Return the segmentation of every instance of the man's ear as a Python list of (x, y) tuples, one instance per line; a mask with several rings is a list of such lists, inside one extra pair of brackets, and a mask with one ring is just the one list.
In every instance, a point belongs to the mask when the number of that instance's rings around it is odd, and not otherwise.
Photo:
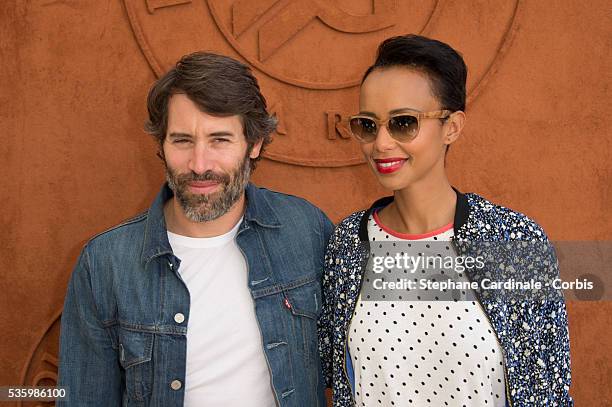
[(456, 141), (460, 136), (464, 127), (466, 119), (466, 114), (462, 111), (456, 111), (451, 114), (446, 120), (445, 127), (448, 129), (444, 137), (443, 144), (450, 145)]
[(158, 144), (157, 152), (156, 153), (157, 157), (165, 163), (165, 156), (163, 148), (164, 143), (162, 140), (162, 142)]
[(255, 159), (258, 157), (259, 157), (261, 149), (263, 142), (263, 138), (262, 138), (252, 146), (249, 156), (251, 159)]

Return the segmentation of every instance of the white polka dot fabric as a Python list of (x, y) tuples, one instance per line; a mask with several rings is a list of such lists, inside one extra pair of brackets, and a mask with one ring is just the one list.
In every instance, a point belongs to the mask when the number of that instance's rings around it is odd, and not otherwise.
[[(490, 324), (480, 305), (474, 301), (362, 301), (360, 295), (349, 328), (348, 345), (355, 378), (355, 399), (358, 406), (490, 406), (505, 407), (505, 383), (501, 349)], [(408, 241), (380, 228), (374, 219), (370, 218), (368, 224), (368, 233), (372, 241)], [(453, 234), (452, 225), (447, 230), (418, 240), (449, 241)]]

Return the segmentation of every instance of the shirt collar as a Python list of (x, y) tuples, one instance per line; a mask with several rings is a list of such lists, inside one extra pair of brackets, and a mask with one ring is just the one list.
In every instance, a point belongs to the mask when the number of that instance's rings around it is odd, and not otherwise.
[[(143, 250), (141, 258), (144, 264), (156, 257), (173, 253), (167, 235), (167, 228), (164, 215), (164, 206), (167, 201), (174, 196), (173, 192), (165, 182), (148, 211), (144, 234), (144, 241)], [(266, 198), (264, 191), (251, 183), (249, 183), (245, 189), (246, 199), (246, 208), (243, 221), (239, 228), (239, 232), (248, 227), (250, 221), (262, 227), (271, 228), (277, 228), (281, 226), (278, 215)]]
[[(456, 188), (452, 187), (456, 193), (457, 197), (456, 207), (453, 224), (454, 231), (457, 231), (467, 222), (469, 209), (467, 197)], [(362, 242), (368, 242), (369, 240), (367, 229), (368, 220), (376, 208), (380, 208), (386, 206), (394, 200), (394, 196), (387, 196), (389, 197), (384, 197), (374, 202), (370, 208), (366, 211), (361, 219), (359, 227), (359, 237)]]

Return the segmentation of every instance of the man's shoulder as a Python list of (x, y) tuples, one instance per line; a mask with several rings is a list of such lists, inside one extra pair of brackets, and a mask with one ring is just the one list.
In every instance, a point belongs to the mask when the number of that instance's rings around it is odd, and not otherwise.
[[(263, 199), (278, 212), (282, 212), (286, 211), (293, 212), (312, 213), (321, 211), (318, 207), (310, 202), (306, 199), (298, 196), (282, 192), (271, 190), (264, 187), (260, 187), (252, 184), (251, 186), (256, 194), (258, 199)], [(283, 209), (280, 211), (277, 209)]]
[(148, 211), (145, 211), (139, 214), (122, 221), (117, 224), (106, 229), (94, 235), (87, 241), (86, 246), (100, 246), (133, 244), (138, 241), (142, 240), (144, 236), (145, 227), (148, 217)]

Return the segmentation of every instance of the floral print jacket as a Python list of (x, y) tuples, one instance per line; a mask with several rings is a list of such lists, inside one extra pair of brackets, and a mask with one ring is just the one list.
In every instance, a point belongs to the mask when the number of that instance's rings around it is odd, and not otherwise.
[[(515, 301), (501, 296), (478, 296), (479, 301), (495, 332), (503, 352), (507, 404), (514, 407), (527, 406), (574, 406), (569, 391), (571, 381), (569, 339), (566, 309), (562, 294), (555, 298), (546, 298), (538, 300)], [(370, 254), (367, 222), (373, 210), (388, 205), (394, 197), (388, 197), (376, 201), (369, 210), (354, 213), (342, 221), (336, 228), (328, 244), (323, 279), (323, 303), (319, 321), (319, 345), (326, 386), (333, 388), (333, 407), (355, 406), (354, 393), (347, 369), (347, 333), (361, 287), (363, 274)], [(542, 228), (532, 220), (522, 214), (492, 203), (477, 194), (457, 192), (457, 204), (455, 214), (453, 243), (460, 255), (462, 242), (511, 242), (515, 241), (542, 242), (546, 247), (551, 247)], [(521, 259), (528, 268), (543, 258), (533, 255)], [(550, 250), (551, 256), (550, 267), (553, 274), (558, 276), (558, 267), (554, 251)], [(472, 274), (472, 281), (482, 279), (482, 275)]]

